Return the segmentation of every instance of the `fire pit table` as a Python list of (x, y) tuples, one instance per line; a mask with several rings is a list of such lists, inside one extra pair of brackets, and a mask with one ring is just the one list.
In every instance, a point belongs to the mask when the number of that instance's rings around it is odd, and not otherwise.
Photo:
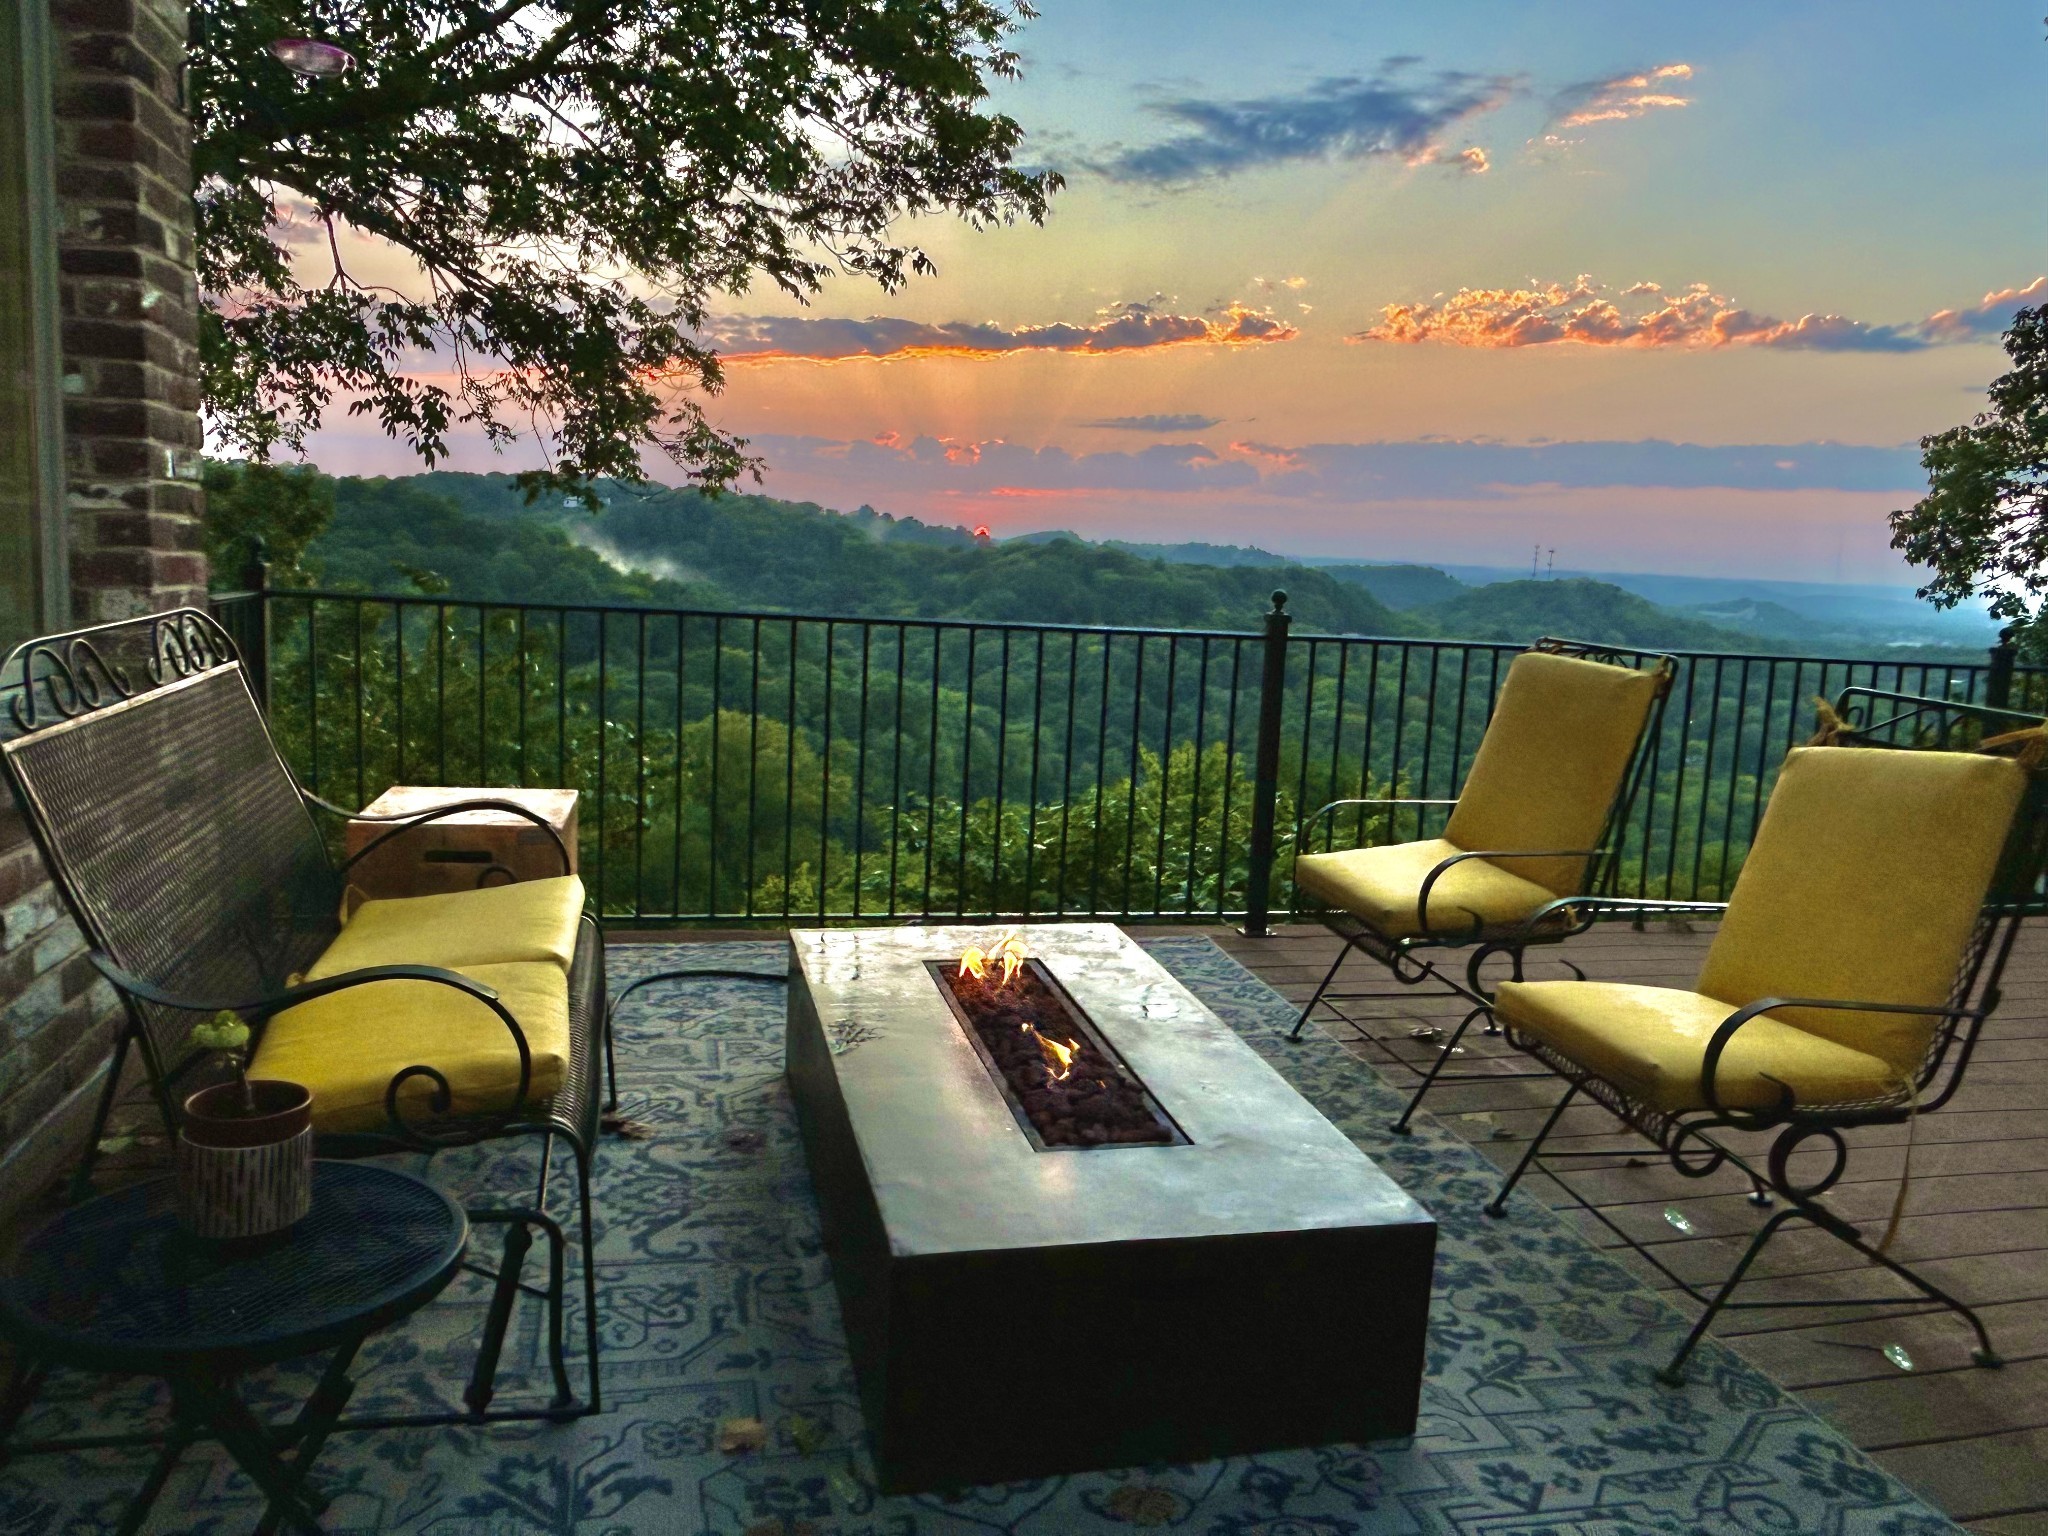
[(1108, 923), (803, 931), (793, 932), (787, 1064), (882, 1489), (906, 1492), (1408, 1434), (1416, 1423), (1435, 1236), (1434, 1220), (1153, 959)]

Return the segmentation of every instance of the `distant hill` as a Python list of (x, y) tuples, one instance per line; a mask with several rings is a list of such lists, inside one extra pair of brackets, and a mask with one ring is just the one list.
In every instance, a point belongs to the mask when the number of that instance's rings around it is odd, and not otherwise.
[(1435, 567), (1419, 565), (1334, 564), (1315, 567), (1340, 580), (1365, 587), (1389, 607), (1399, 611), (1450, 601), (1470, 590), (1466, 584)]
[(1468, 589), (1454, 599), (1415, 610), (1406, 617), (1425, 619), (1441, 633), (1470, 639), (1523, 642), (1543, 634), (1649, 648), (1691, 650), (1757, 650), (1757, 637), (1674, 613), (1607, 583), (1579, 578), (1554, 580), (1517, 580)]
[(1542, 634), (1661, 649), (1872, 655), (1893, 641), (1845, 632), (1833, 615), (1766, 599), (1726, 594), (1682, 612), (1613, 584), (1588, 578), (1516, 579), (1474, 587), (1433, 566), (1290, 562), (1248, 545), (1097, 543), (1062, 533), (991, 542), (968, 530), (860, 507), (849, 513), (759, 495), (705, 496), (691, 489), (615, 490), (601, 515), (559, 500), (530, 505), (507, 476), (438, 472), (402, 478), (325, 480), (335, 510), (295, 578), (338, 589), (380, 593), (445, 592), (454, 598), (752, 611), (1252, 631), (1280, 586), (1302, 631), (1527, 643)]
[(343, 478), (333, 481), (334, 513), (327, 529), (310, 547), (308, 574), (328, 588), (388, 593), (447, 592), (455, 596), (500, 601), (539, 601), (693, 607), (719, 596), (708, 584), (621, 569), (570, 538), (559, 526), (538, 517), (478, 517), (457, 499), (422, 482), (485, 477), (419, 476), (396, 478)]
[[(1910, 586), (1573, 570), (1557, 577), (1586, 577), (1620, 587), (1662, 607), (1709, 617), (1708, 610), (1728, 609), (1727, 624), (1746, 629), (1750, 623), (1737, 617), (1743, 605), (1760, 604), (1755, 622), (1764, 634), (1813, 644), (1845, 654), (1870, 655), (1901, 648), (1959, 648), (1980, 650), (1995, 642), (1996, 628), (1979, 605), (1968, 604), (1953, 610), (1938, 610), (1915, 596)], [(1446, 564), (1445, 571), (1475, 586), (1520, 579), (1521, 572), (1504, 568)], [(1811, 621), (1817, 628), (1794, 633), (1784, 614)], [(1306, 562), (1320, 566), (1335, 563), (1319, 559)]]
[(1065, 540), (1081, 543), (1092, 543), (1141, 557), (1176, 564), (1194, 564), (1221, 567), (1248, 566), (1270, 567), (1295, 565), (1287, 558), (1255, 547), (1191, 542), (1169, 544), (1134, 542), (1114, 539), (1090, 541), (1070, 530), (1053, 530), (1017, 535), (1002, 541), (1006, 543), (1045, 543)]
[(1274, 587), (1285, 586), (1298, 625), (1314, 632), (1398, 635), (1428, 632), (1385, 607), (1371, 593), (1316, 571), (1289, 565), (1206, 566), (1153, 559), (1074, 539), (1044, 542), (976, 540), (970, 532), (859, 508), (854, 514), (748, 494), (711, 497), (686, 489), (614, 498), (599, 517), (557, 502), (528, 506), (509, 477), (437, 472), (398, 479), (338, 479), (332, 525), (310, 548), (310, 573), (324, 586), (383, 592), (434, 590), (504, 601), (601, 602), (717, 609), (1245, 631), (1256, 628)]
[(1679, 611), (1720, 627), (1744, 631), (1754, 635), (1795, 645), (1818, 645), (1839, 637), (1840, 629), (1774, 602), (1753, 598), (1741, 598), (1711, 603), (1688, 605)]

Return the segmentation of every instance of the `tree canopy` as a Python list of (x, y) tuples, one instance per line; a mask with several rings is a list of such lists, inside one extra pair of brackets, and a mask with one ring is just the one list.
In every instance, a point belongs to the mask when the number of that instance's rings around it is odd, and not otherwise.
[[(196, 0), (192, 48), (203, 391), (218, 439), (255, 459), (300, 446), (331, 408), (370, 417), (433, 464), (458, 426), (502, 443), (527, 430), (539, 436), (551, 463), (525, 485), (580, 491), (596, 476), (638, 477), (642, 447), (655, 446), (701, 484), (727, 485), (748, 468), (744, 443), (716, 429), (703, 410), (721, 375), (702, 331), (714, 299), (761, 282), (804, 299), (837, 270), (895, 287), (934, 264), (896, 225), (906, 215), (952, 212), (977, 225), (1041, 217), (1058, 178), (1013, 166), (1022, 130), (986, 104), (990, 83), (1018, 69), (1007, 40), (1030, 6), (1005, 0)], [(299, 80), (268, 52), (273, 41), (306, 34), (346, 47), (358, 66), (337, 79)], [(399, 289), (360, 278), (348, 267), (347, 229), (387, 242), (418, 264), (418, 282)]]
[(1919, 593), (1943, 609), (1983, 593), (1995, 618), (2017, 621), (2023, 646), (2036, 657), (2048, 653), (2048, 621), (2042, 603), (2048, 592), (2048, 306), (2020, 310), (2003, 345), (2015, 367), (1990, 385), (1987, 409), (1970, 423), (1922, 439), (1923, 463), (1929, 478), (1929, 494), (1910, 508), (1892, 514), (1893, 546), (1934, 574)]

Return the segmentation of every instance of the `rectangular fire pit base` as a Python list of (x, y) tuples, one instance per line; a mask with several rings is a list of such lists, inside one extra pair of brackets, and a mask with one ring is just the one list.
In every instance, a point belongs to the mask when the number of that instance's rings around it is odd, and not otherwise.
[(825, 931), (794, 934), (787, 1045), (789, 1071), (881, 1486), (892, 1494), (1409, 1434), (1416, 1423), (1435, 1235), (1432, 1219), (1158, 965), (1110, 925), (1041, 925), (1024, 929), (1031, 946), (1188, 1136), (1187, 1144), (1047, 1152), (1032, 1146), (922, 964), (986, 936), (987, 929)]

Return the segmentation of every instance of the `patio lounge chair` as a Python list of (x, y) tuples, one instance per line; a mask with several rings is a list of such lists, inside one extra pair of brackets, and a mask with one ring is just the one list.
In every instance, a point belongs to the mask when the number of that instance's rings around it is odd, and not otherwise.
[[(1710, 1296), (1676, 1276), (1639, 1243), (1630, 1243), (1705, 1308), (1661, 1377), (1676, 1385), (1688, 1356), (1722, 1307), (1770, 1305), (1729, 1299), (1769, 1239), (1795, 1218), (1827, 1232), (1972, 1324), (1979, 1364), (1999, 1364), (1981, 1318), (1819, 1201), (1846, 1171), (1848, 1128), (1906, 1122), (1909, 1171), (1913, 1117), (1940, 1109), (1959, 1088), (2043, 866), (2042, 774), (2032, 770), (2045, 741), (2038, 719), (1940, 701), (1857, 689), (1837, 706), (1849, 724), (1828, 744), (1795, 749), (1785, 762), (1693, 990), (1586, 981), (1502, 982), (1493, 1009), (1510, 1042), (1567, 1079), (1568, 1089), (1486, 1210), (1497, 1217), (1567, 1105), (1583, 1092), (1657, 1144), (1681, 1175), (1702, 1178), (1730, 1165), (1784, 1205), (1766, 1219), (1724, 1283)], [(1722, 1132), (1777, 1132), (1764, 1156), (1731, 1148)], [(1617, 909), (1717, 910), (1705, 904), (1614, 902)], [(1804, 1151), (1827, 1155), (1820, 1169), (1794, 1165)], [(1942, 750), (1989, 733), (1977, 751)], [(1556, 1155), (1615, 1159), (1613, 1152)], [(1575, 903), (1583, 919), (1598, 903)]]
[[(1492, 955), (1505, 953), (1521, 979), (1526, 948), (1566, 937), (1580, 925), (1557, 899), (1610, 886), (1620, 837), (1676, 669), (1672, 657), (1545, 638), (1512, 661), (1458, 800), (1401, 799), (1337, 800), (1304, 821), (1298, 847), (1322, 818), (1345, 808), (1417, 812), (1417, 841), (1297, 856), (1294, 877), (1300, 891), (1330, 908), (1321, 919), (1344, 942), (1290, 1036), (1297, 1039), (1320, 1002), (1400, 997), (1402, 992), (1328, 993), (1337, 973), (1354, 949), (1381, 964), (1404, 989), (1433, 981), (1471, 1008), (1436, 1053), (1394, 1129), (1402, 1133), (1433, 1083), (1466, 1079), (1442, 1073), (1472, 1022), (1488, 1017), (1479, 968)], [(1463, 982), (1431, 957), (1431, 950), (1471, 949)], [(1422, 818), (1434, 810), (1449, 810), (1441, 837), (1422, 838)]]
[[(601, 1406), (589, 1162), (600, 1119), (601, 1045), (607, 1029), (602, 936), (558, 837), (564, 877), (407, 900), (366, 901), (342, 917), (347, 864), (333, 864), (312, 813), (348, 816), (300, 787), (274, 745), (228, 635), (206, 614), (184, 610), (28, 641), (0, 664), (8, 699), (0, 757), (56, 885), (127, 1012), (75, 1190), (82, 1192), (130, 1050), (138, 1051), (165, 1124), (175, 1132), (181, 1103), (208, 1054), (191, 1049), (191, 1027), (225, 1006), (253, 1028), (251, 1075), (287, 1077), (312, 1089), (317, 1152), (324, 1157), (434, 1151), (504, 1138), (534, 1138), (540, 1152), (533, 1200), (472, 1205), (470, 1219), (507, 1228), (466, 1407), (409, 1422), (486, 1417), (511, 1308), (522, 1291), (545, 1298), (554, 1396), (551, 1407), (488, 1417), (566, 1417)], [(564, 1356), (565, 1233), (547, 1209), (549, 1174), (558, 1140), (573, 1152), (589, 1388), (577, 1401)], [(402, 817), (372, 847), (435, 819), (482, 806), (547, 823), (511, 802), (477, 801)], [(548, 1240), (550, 1283), (544, 1292), (520, 1281), (537, 1231)]]

